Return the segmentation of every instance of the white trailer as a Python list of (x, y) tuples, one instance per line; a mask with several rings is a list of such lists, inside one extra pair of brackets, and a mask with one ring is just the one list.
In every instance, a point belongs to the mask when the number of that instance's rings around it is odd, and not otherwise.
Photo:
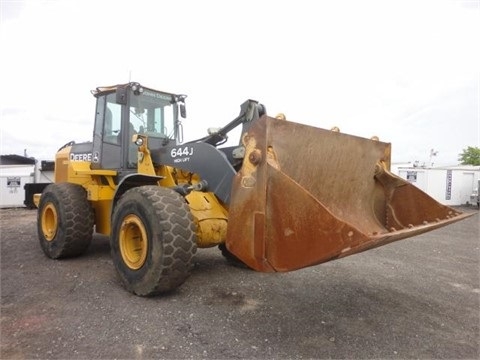
[(54, 161), (38, 161), (34, 159), (18, 155), (0, 155), (0, 208), (19, 207), (27, 206), (28, 207), (34, 207), (33, 198), (33, 193), (41, 193), (46, 186), (53, 181), (54, 175)]
[(471, 196), (477, 186), (480, 176), (480, 166), (453, 166), (451, 167), (428, 168), (418, 167), (398, 167), (397, 171), (398, 176), (410, 182), (439, 202), (445, 205), (451, 206), (468, 205), (477, 205), (472, 203)]
[(0, 165), (0, 208), (17, 207), (24, 207), (25, 193), (24, 188), (25, 184), (34, 182), (34, 177), (35, 165)]

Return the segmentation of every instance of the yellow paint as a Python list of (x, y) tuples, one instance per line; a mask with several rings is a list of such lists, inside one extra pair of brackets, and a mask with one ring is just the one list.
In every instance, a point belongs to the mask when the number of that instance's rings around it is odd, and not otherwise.
[(56, 155), (55, 158), (55, 183), (68, 181), (68, 169), (71, 146), (70, 146), (60, 150)]
[(148, 148), (148, 137), (143, 135), (138, 134), (134, 134), (132, 138), (132, 142), (135, 143), (139, 138), (143, 141), (142, 145), (138, 147), (138, 160), (137, 165), (138, 169), (138, 173), (142, 174), (151, 175), (156, 175), (156, 174), (150, 152)]
[(110, 198), (109, 200), (93, 201), (92, 205), (94, 209), (95, 217), (95, 228), (96, 232), (106, 235), (110, 235), (111, 231), (111, 225), (110, 220), (112, 200)]
[[(78, 184), (84, 187), (87, 193), (87, 199), (91, 202), (95, 215), (95, 231), (105, 235), (110, 235), (112, 226), (110, 222), (113, 200), (117, 186), (114, 181), (117, 171), (104, 169), (94, 170), (90, 168), (91, 163), (87, 161), (70, 161), (70, 153), (71, 147), (67, 147), (56, 154), (55, 182), (68, 182)], [(198, 247), (211, 247), (225, 242), (226, 238), (228, 219), (228, 212), (225, 206), (221, 204), (213, 193), (193, 191), (185, 197), (194, 219), (194, 223), (196, 227), (197, 243)], [(148, 138), (143, 135), (135, 134), (132, 139), (133, 143), (141, 137), (143, 144), (138, 147), (138, 173), (163, 177), (159, 182), (159, 186), (170, 187), (195, 184), (201, 181), (199, 175), (168, 166), (162, 166), (154, 167), (148, 147)], [(133, 270), (142, 262), (133, 249), (140, 243), (133, 244), (130, 235), (135, 232), (127, 229), (124, 234), (124, 252), (126, 261)], [(136, 233), (142, 233), (141, 228), (137, 221), (130, 219), (123, 226), (137, 227)], [(255, 146), (255, 140), (251, 139), (246, 149), (253, 150)], [(37, 205), (40, 197), (35, 196), (35, 201)], [(256, 170), (253, 164), (251, 171)]]
[(55, 238), (58, 227), (58, 216), (56, 208), (54, 204), (49, 202), (42, 208), (41, 224), (42, 232), (46, 241), (51, 241)]
[(227, 226), (228, 222), (227, 218), (228, 214), (226, 209), (221, 205), (214, 194), (210, 192), (202, 192), (192, 191), (186, 198), (195, 222), (196, 226), (197, 246), (201, 248), (210, 247), (224, 243), (226, 240)]
[(133, 214), (128, 214), (123, 220), (120, 228), (119, 241), (119, 246), (121, 255), (124, 262), (131, 270), (137, 270), (143, 266), (147, 257), (148, 245), (148, 236), (144, 225), (141, 219), (137, 216)]
[(241, 171), (242, 179), (242, 186), (246, 188), (250, 188), (254, 186), (256, 182), (256, 174), (257, 164), (252, 163), (250, 157), (252, 154), (261, 159), (262, 155), (260, 150), (256, 148), (256, 139), (247, 133), (242, 136), (242, 142), (245, 147), (245, 160), (242, 167)]

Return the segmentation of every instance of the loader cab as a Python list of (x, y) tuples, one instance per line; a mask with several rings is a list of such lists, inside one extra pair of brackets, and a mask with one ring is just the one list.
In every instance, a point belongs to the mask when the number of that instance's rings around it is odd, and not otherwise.
[(150, 149), (156, 149), (181, 140), (181, 131), (179, 116), (185, 117), (185, 107), (184, 100), (186, 96), (167, 93), (146, 88), (137, 83), (128, 83), (128, 84), (105, 88), (98, 88), (94, 95), (97, 99), (93, 144), (92, 169), (110, 169), (119, 171), (120, 176), (137, 171), (137, 147), (132, 141), (132, 136), (137, 133), (147, 135), (149, 139), (149, 145)]

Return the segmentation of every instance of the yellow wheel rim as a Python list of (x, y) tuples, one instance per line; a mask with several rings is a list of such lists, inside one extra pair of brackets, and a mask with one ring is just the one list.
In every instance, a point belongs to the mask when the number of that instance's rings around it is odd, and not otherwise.
[(52, 203), (47, 203), (43, 208), (41, 221), (42, 231), (44, 236), (47, 241), (52, 241), (55, 237), (58, 227), (58, 218), (57, 211), (55, 207)]
[(131, 214), (123, 219), (119, 236), (119, 245), (122, 258), (125, 264), (132, 270), (137, 270), (142, 267), (146, 260), (148, 247), (148, 241), (146, 231), (142, 221), (138, 216)]

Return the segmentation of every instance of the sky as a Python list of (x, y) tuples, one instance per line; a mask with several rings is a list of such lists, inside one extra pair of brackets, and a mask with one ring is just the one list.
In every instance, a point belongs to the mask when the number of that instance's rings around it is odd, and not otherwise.
[(89, 92), (97, 87), (136, 81), (150, 88), (187, 95), (187, 119), (183, 121), (185, 140), (203, 137), (208, 127), (219, 127), (236, 118), (245, 99), (254, 99), (264, 104), (269, 115), (286, 114), (288, 120), (327, 129), (337, 126), (345, 133), (369, 138), (374, 135), (392, 144), (392, 162), (415, 162), (438, 165), (456, 165), (461, 151), (469, 146), (480, 147), (480, 0), (353, 1), (259, 0), (185, 0), (181, 1), (107, 0), (1, 0), (0, 40), (0, 154), (22, 154), (42, 160), (52, 160), (58, 148), (70, 141), (91, 141), (96, 100)]

